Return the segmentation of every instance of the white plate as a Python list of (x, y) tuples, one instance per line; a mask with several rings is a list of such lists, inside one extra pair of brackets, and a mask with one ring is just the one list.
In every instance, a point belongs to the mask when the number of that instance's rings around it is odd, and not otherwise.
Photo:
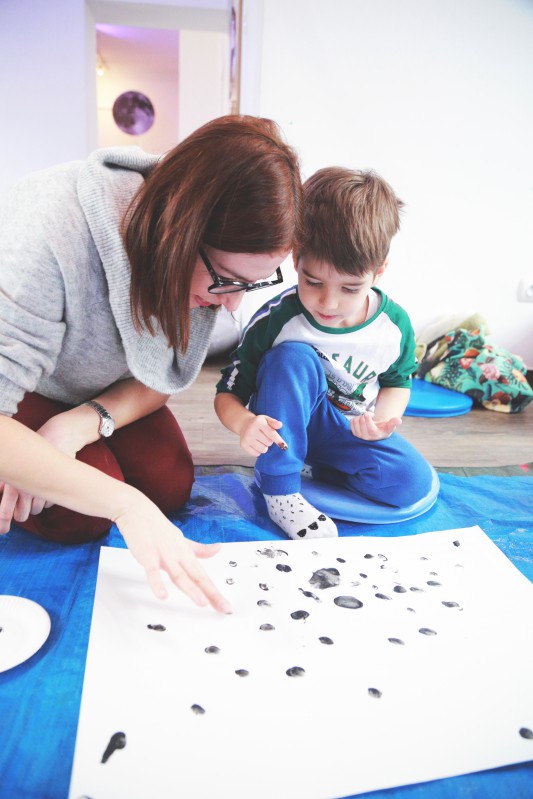
[(49, 636), (51, 625), (50, 618), (45, 609), (33, 601), (22, 597), (5, 595), (0, 595), (0, 672), (5, 671), (25, 661), (38, 651)]

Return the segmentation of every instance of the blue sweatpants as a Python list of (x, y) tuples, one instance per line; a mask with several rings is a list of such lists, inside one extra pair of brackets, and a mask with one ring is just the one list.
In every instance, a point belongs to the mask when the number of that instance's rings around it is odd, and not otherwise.
[(318, 356), (310, 345), (297, 342), (285, 342), (266, 352), (259, 366), (257, 377), (257, 391), (249, 405), (254, 414), (266, 414), (282, 422), (284, 426), (278, 431), (288, 445), (286, 452), (273, 445), (257, 459), (256, 467), (260, 474), (261, 490), (266, 494), (286, 494), (298, 492), (301, 486), (301, 471), (305, 462), (312, 466), (314, 478), (341, 486), (376, 502), (396, 507), (403, 507), (413, 504), (427, 495), (432, 483), (432, 474), (428, 463), (414, 447), (397, 433), (381, 441), (366, 441), (355, 437), (350, 430), (349, 421), (328, 399), (325, 375)]

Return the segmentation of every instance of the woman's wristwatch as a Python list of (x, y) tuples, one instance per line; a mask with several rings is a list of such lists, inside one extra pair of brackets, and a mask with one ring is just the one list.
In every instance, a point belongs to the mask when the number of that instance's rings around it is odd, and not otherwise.
[(100, 404), (93, 400), (92, 400), (81, 403), (94, 409), (100, 417), (99, 432), (100, 436), (106, 438), (111, 436), (115, 428), (115, 421), (109, 412)]

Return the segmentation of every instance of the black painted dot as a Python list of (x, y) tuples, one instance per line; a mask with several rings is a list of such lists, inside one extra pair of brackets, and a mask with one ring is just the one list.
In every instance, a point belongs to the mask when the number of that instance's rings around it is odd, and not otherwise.
[(288, 669), (286, 671), (287, 676), (292, 677), (300, 677), (305, 675), (305, 670), (301, 667), (296, 666)]
[(319, 636), (319, 640), (322, 644), (329, 645), (333, 645), (333, 643), (334, 643), (332, 639), (326, 636), (321, 636), (320, 638)]
[(419, 629), (419, 632), (424, 635), (431, 636), (437, 635), (437, 632), (432, 629), (424, 627)]
[(412, 592), (422, 592), (425, 590), (418, 587), (410, 587), (409, 591), (410, 590)]
[(259, 600), (257, 603), (258, 606), (265, 607), (271, 607), (271, 603), (266, 600)]
[(268, 591), (269, 589), (268, 585), (264, 583), (259, 583), (259, 588), (264, 591)]
[(399, 593), (405, 593), (406, 591), (406, 590), (403, 586), (399, 585), (396, 585), (393, 589), (394, 592)]
[(297, 620), (303, 619), (304, 621), (307, 617), (308, 619), (309, 614), (307, 611), (303, 610), (298, 610), (290, 614), (292, 619)]
[(232, 578), (226, 578), (226, 584), (231, 585), (233, 585), (235, 582), (236, 581)]
[(262, 550), (256, 550), (257, 554), (264, 556), (268, 558), (274, 558), (283, 555), (288, 556), (288, 552), (284, 550), (279, 549), (275, 549), (271, 547), (267, 547)]
[(339, 557), (335, 559), (337, 560), (337, 561), (341, 563), (346, 563), (346, 560), (342, 558)]
[(413, 608), (409, 607), (408, 606), (407, 611), (415, 613), (416, 612)]
[(229, 564), (230, 567), (235, 567), (237, 566), (237, 562), (235, 561), (230, 561)]
[(339, 596), (334, 598), (334, 602), (337, 606), (350, 609), (358, 609), (362, 607), (363, 603), (355, 597), (351, 596)]
[(307, 598), (311, 598), (318, 602), (321, 602), (320, 598), (313, 593), (309, 591), (299, 588), (299, 591)]
[(193, 704), (190, 709), (197, 715), (201, 715), (205, 714), (205, 709), (201, 706), (198, 704)]
[(460, 607), (458, 603), (453, 601), (443, 601), (442, 604), (447, 607), (451, 608)]
[(441, 586), (441, 583), (438, 582), (433, 580), (427, 581), (427, 583), (428, 586), (437, 587)]
[(457, 540), (456, 539), (453, 543), (453, 544), (455, 547), (459, 547), (460, 546), (460, 542)]
[(403, 640), (393, 637), (391, 637), (387, 640), (391, 643), (397, 645), (405, 645)]
[(367, 553), (367, 554), (364, 555), (364, 558), (367, 559), (371, 559), (375, 556), (372, 554)]
[(388, 559), (385, 555), (381, 554), (378, 554), (378, 558), (384, 561), (388, 561)]
[(530, 728), (522, 727), (524, 728), (520, 728), (519, 732), (520, 736), (526, 739), (532, 740), (533, 738), (533, 732)]
[(259, 625), (261, 626), (258, 628), (263, 631), (270, 631), (275, 630), (275, 628), (272, 624), (268, 623), (267, 623)]
[(282, 572), (290, 572), (292, 571), (291, 567), (285, 564), (276, 564), (276, 569)]
[(376, 698), (381, 698), (382, 694), (382, 693), (379, 689), (373, 688), (368, 688), (368, 693), (371, 697)]
[(421, 555), (420, 560), (425, 561), (429, 560), (428, 559), (427, 557), (423, 556), (422, 557)]
[(384, 600), (390, 600), (392, 599), (388, 596), (384, 594), (380, 593), (376, 593), (375, 595), (377, 599), (378, 598)]
[(214, 645), (210, 645), (204, 649), (205, 652), (209, 654), (216, 654), (220, 653), (220, 648)]
[(245, 669), (237, 669), (235, 672), (236, 675), (240, 677), (244, 677), (249, 676), (249, 671)]
[(363, 573), (360, 573), (359, 576), (364, 579), (368, 578), (367, 577), (367, 574)]
[(117, 732), (112, 735), (102, 756), (101, 763), (106, 763), (114, 751), (122, 749), (126, 746), (126, 736), (124, 732)]
[(430, 571), (430, 576), (438, 576), (438, 573), (433, 571), (431, 573)]
[(311, 585), (315, 586), (319, 589), (324, 589), (338, 585), (340, 582), (340, 572), (335, 568), (323, 568), (314, 572), (309, 581)]
[(156, 631), (166, 631), (166, 627), (164, 625), (160, 624), (148, 624), (147, 627), (148, 629)]

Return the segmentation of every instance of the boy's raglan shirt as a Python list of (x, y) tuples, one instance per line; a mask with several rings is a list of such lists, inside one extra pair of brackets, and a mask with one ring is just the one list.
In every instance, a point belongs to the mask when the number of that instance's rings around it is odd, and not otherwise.
[(222, 377), (217, 385), (217, 393), (234, 393), (246, 406), (256, 390), (256, 375), (261, 359), (266, 351), (284, 342), (301, 342), (311, 345), (321, 360), (328, 386), (328, 399), (345, 415), (358, 415), (374, 407), (379, 389), (387, 387), (410, 388), (412, 375), (417, 367), (414, 332), (407, 313), (381, 291), (375, 288), (377, 309), (363, 324), (349, 328), (330, 328), (319, 325), (306, 310), (299, 299), (297, 286), (293, 286), (264, 305), (256, 312), (245, 329), (239, 345), (232, 355), (232, 363), (222, 371)]

